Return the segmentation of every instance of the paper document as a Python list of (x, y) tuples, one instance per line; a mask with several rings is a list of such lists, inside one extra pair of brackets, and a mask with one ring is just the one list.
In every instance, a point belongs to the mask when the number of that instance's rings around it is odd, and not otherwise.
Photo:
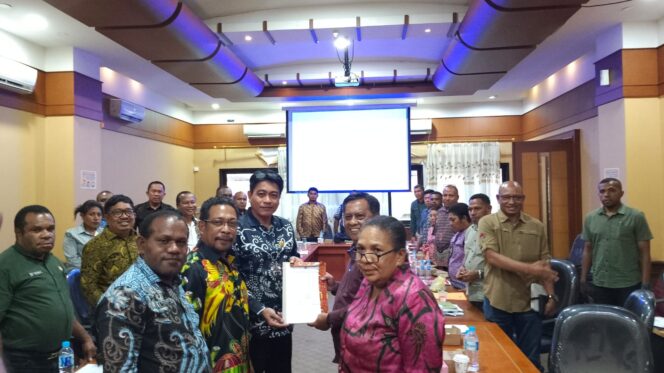
[(286, 323), (290, 324), (305, 323), (313, 322), (321, 312), (327, 312), (327, 291), (325, 283), (319, 279), (325, 272), (325, 263), (308, 262), (292, 265), (288, 262), (283, 262), (283, 278), (282, 301), (283, 317)]

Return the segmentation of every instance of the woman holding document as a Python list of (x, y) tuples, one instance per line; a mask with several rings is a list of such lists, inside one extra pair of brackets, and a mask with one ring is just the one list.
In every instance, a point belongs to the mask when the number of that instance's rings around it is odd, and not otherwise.
[(405, 250), (406, 234), (403, 224), (391, 217), (378, 216), (365, 223), (360, 232), (357, 248), (356, 259), (364, 278), (354, 301), (349, 307), (341, 332), (341, 359), (339, 368), (341, 372), (375, 371), (388, 372), (418, 372), (439, 371), (442, 365), (442, 347), (444, 336), (444, 317), (429, 289), (410, 270), (407, 263), (407, 254)]

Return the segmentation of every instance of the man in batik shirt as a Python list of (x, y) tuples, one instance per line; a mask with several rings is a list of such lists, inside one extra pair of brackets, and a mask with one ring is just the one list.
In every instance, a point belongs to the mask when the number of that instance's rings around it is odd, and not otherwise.
[(308, 195), (309, 201), (299, 206), (296, 222), (296, 227), (298, 235), (301, 239), (310, 242), (316, 242), (318, 238), (326, 229), (328, 225), (326, 210), (325, 206), (317, 201), (318, 195), (318, 189), (314, 187), (309, 188), (307, 195)]
[(96, 310), (97, 341), (101, 349), (100, 359), (103, 363), (104, 372), (184, 372), (193, 373), (209, 371), (208, 349), (199, 328), (199, 318), (191, 305), (185, 298), (179, 274), (186, 259), (187, 251), (188, 228), (183, 218), (176, 211), (160, 211), (146, 217), (139, 228), (140, 236), (137, 241), (140, 257), (132, 266), (109, 287), (100, 300)]
[(238, 221), (238, 211), (231, 200), (214, 197), (207, 200), (202, 205), (198, 224), (200, 239), (197, 248), (190, 253), (183, 269), (183, 286), (186, 298), (191, 302), (200, 318), (200, 328), (208, 346), (213, 372), (236, 373), (249, 372), (249, 312), (247, 288), (234, 264), (235, 257), (230, 251), (237, 233)]
[(265, 372), (291, 372), (292, 342), (292, 326), (285, 323), (281, 314), (282, 306), (282, 263), (300, 259), (297, 250), (293, 226), (286, 219), (273, 215), (278, 208), (284, 180), (275, 172), (259, 170), (251, 176), (249, 195), (251, 206), (239, 220), (238, 237), (234, 247), (238, 268), (248, 288), (251, 325), (251, 335), (250, 354), (254, 372), (260, 373)]

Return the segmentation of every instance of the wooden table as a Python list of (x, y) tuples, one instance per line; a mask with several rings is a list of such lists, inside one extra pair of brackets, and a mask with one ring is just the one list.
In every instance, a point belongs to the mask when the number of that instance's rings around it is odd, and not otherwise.
[(351, 245), (346, 244), (322, 243), (320, 244), (309, 245), (308, 253), (302, 256), (302, 260), (309, 262), (325, 262), (327, 272), (334, 276), (336, 281), (341, 281), (341, 280), (347, 269), (350, 258), (347, 252)]
[[(456, 324), (471, 325), (476, 327), (476, 331), (480, 342), (479, 358), (480, 362), (480, 373), (503, 373), (510, 372), (539, 373), (539, 371), (515, 344), (512, 339), (508, 337), (498, 325), (494, 323), (486, 321), (483, 314), (466, 300), (463, 292), (456, 291), (448, 292), (448, 301), (456, 304), (464, 310), (464, 316), (457, 317), (445, 316), (445, 325)], [(462, 346), (444, 346), (443, 349), (449, 351), (459, 350), (463, 348)]]

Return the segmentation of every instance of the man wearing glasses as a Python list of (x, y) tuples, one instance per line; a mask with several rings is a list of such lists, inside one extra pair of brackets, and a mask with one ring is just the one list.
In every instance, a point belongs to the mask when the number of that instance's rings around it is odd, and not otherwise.
[(344, 199), (342, 206), (343, 217), (347, 232), (354, 244), (349, 249), (350, 262), (347, 270), (340, 282), (336, 282), (330, 274), (325, 276), (329, 289), (336, 298), (331, 312), (319, 314), (316, 320), (310, 325), (320, 330), (326, 330), (331, 328), (331, 332), (335, 350), (335, 355), (333, 362), (338, 363), (340, 354), (340, 332), (347, 309), (354, 299), (362, 281), (363, 276), (359, 268), (356, 264), (356, 252), (355, 247), (359, 237), (359, 231), (366, 221), (380, 213), (380, 202), (373, 196), (364, 192), (351, 194)]
[(550, 256), (544, 225), (538, 220), (522, 212), (525, 198), (521, 184), (509, 180), (501, 185), (497, 197), (500, 207), (499, 212), (483, 217), (479, 222), (479, 237), (481, 249), (486, 260), (484, 286), (485, 293), (484, 314), (487, 320), (498, 324), (509, 337), (516, 335), (516, 344), (537, 368), (543, 369), (539, 361), (542, 326), (540, 315), (530, 308), (530, 286), (532, 282), (538, 282), (543, 285), (549, 295), (545, 310), (545, 314), (551, 314), (555, 307), (554, 283), (558, 278), (557, 272), (551, 269), (549, 264)]
[(239, 270), (246, 283), (249, 293), (249, 312), (251, 324), (251, 332), (250, 355), (255, 373), (268, 372), (290, 372), (292, 351), (292, 326), (285, 324), (281, 315), (282, 299), (282, 263), (299, 259), (293, 226), (286, 219), (273, 215), (278, 208), (284, 180), (275, 172), (258, 170), (250, 178), (250, 189), (248, 194), (251, 206), (239, 220), (238, 234), (234, 249)]
[(134, 229), (135, 217), (133, 201), (125, 195), (114, 195), (106, 203), (104, 207), (105, 217), (108, 224), (102, 233), (90, 240), (83, 248), (80, 283), (83, 294), (90, 305), (94, 307), (101, 296), (111, 284), (135, 262), (138, 256), (136, 241), (137, 236)]
[(210, 360), (213, 372), (249, 372), (249, 313), (247, 288), (236, 267), (235, 256), (231, 251), (238, 230), (238, 211), (230, 199), (214, 197), (204, 202), (201, 208), (198, 229), (201, 235), (196, 249), (190, 253), (182, 270), (184, 294), (200, 317), (200, 327), (210, 352)]

